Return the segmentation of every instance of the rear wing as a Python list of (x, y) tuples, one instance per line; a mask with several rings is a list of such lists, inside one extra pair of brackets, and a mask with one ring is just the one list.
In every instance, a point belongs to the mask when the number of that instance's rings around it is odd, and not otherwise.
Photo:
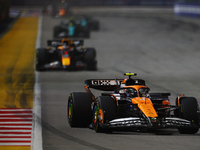
[(83, 46), (84, 42), (83, 40), (69, 40), (65, 41), (59, 40), (47, 40), (47, 45), (52, 47), (56, 47), (61, 46), (64, 44), (71, 46)]
[(48, 40), (47, 42), (47, 46), (56, 47), (63, 45), (61, 42), (61, 40)]
[[(85, 80), (85, 86), (88, 86), (86, 87), (95, 89), (99, 90), (108, 91), (113, 91), (120, 87), (131, 85), (145, 85), (145, 81), (140, 79), (126, 79), (128, 80), (124, 79), (87, 79), (89, 80)], [(124, 80), (125, 82), (125, 83), (123, 82)]]
[(124, 79), (89, 79), (84, 81), (86, 87), (87, 86), (89, 88), (91, 88), (99, 90), (108, 91), (112, 91), (120, 87), (121, 84)]

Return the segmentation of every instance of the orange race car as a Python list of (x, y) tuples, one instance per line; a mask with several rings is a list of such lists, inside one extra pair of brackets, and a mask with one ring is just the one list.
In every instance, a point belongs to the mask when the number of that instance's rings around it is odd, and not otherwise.
[(36, 70), (39, 71), (49, 70), (53, 69), (74, 70), (80, 70), (84, 69), (89, 70), (97, 70), (96, 52), (95, 48), (89, 48), (83, 47), (83, 40), (77, 40), (65, 39), (65, 38), (61, 40), (48, 40), (47, 43), (48, 47), (46, 48), (39, 48), (37, 49), (36, 58)]
[[(141, 79), (132, 79), (131, 76), (137, 75), (134, 73), (127, 73), (123, 75), (130, 77), (126, 79), (90, 79), (85, 81), (85, 88), (86, 92), (74, 92), (69, 95), (68, 102), (68, 122), (71, 127), (84, 127), (89, 126), (93, 128), (96, 132), (110, 132), (114, 130), (122, 129), (126, 128), (137, 129), (147, 129), (151, 128), (155, 129), (166, 128), (177, 128), (180, 133), (187, 134), (194, 134), (198, 132), (200, 126), (199, 121), (199, 109), (197, 100), (193, 97), (188, 97), (181, 95), (177, 97), (175, 106), (170, 104), (169, 99), (170, 93), (149, 93), (150, 89), (145, 85), (145, 81)], [(100, 95), (102, 96), (95, 97), (91, 92), (90, 88), (107, 91), (113, 91), (109, 93), (107, 92)]]

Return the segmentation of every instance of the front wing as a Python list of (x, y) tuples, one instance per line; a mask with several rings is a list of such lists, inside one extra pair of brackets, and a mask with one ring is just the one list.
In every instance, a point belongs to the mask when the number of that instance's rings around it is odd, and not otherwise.
[(150, 119), (146, 119), (137, 117), (131, 117), (127, 118), (121, 118), (112, 120), (106, 123), (102, 124), (103, 127), (108, 128), (127, 128), (136, 127), (153, 128), (170, 128), (187, 127), (193, 127), (196, 125), (194, 125), (189, 121), (184, 119), (173, 117), (168, 117), (161, 120), (158, 120), (155, 122), (150, 121)]
[(37, 70), (81, 70), (86, 68), (86, 65), (82, 62), (83, 63), (78, 62), (75, 64), (74, 65), (72, 64), (68, 66), (61, 65), (63, 64), (59, 61), (56, 61), (49, 63), (36, 67), (40, 69)]

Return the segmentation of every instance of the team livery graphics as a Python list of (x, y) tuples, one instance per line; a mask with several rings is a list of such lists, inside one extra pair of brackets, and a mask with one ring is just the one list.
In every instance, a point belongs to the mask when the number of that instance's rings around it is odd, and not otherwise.
[[(171, 105), (169, 99), (170, 93), (151, 93), (150, 88), (146, 86), (145, 81), (141, 79), (134, 79), (130, 77), (137, 75), (134, 73), (125, 73), (124, 76), (130, 76), (126, 79), (91, 79), (85, 80), (85, 88), (86, 92), (74, 92), (70, 94), (68, 102), (68, 121), (71, 127), (85, 127), (89, 126), (97, 132), (111, 132), (116, 130), (128, 128), (133, 129), (144, 129), (177, 128), (180, 133), (189, 134), (194, 134), (198, 132), (200, 126), (199, 121), (200, 113), (198, 104), (196, 98), (192, 97), (187, 97), (183, 94), (178, 96), (175, 101), (175, 105)], [(111, 91), (103, 93), (99, 96), (96, 96), (91, 92), (90, 88), (105, 91)]]

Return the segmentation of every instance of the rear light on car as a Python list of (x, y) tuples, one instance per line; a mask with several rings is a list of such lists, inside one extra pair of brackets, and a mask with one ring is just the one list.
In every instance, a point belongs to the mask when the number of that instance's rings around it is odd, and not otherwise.
[(68, 53), (69, 52), (65, 51), (64, 54), (67, 55)]

